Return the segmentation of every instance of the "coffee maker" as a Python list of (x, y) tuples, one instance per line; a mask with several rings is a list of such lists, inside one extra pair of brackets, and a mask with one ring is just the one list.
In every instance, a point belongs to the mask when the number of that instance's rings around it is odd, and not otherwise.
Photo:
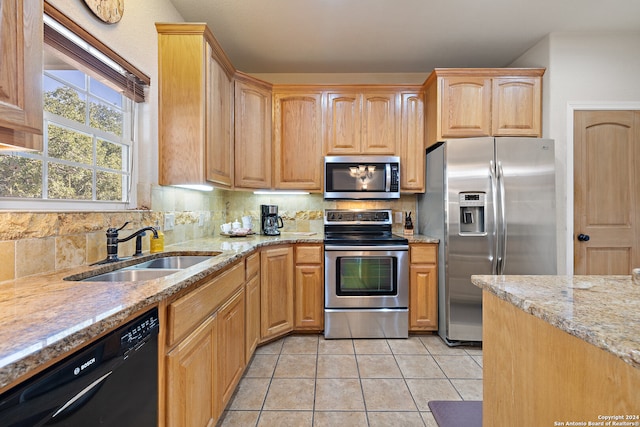
[(278, 205), (261, 205), (261, 230), (262, 234), (267, 235), (273, 236), (280, 235), (280, 231), (277, 229), (283, 228), (283, 222), (282, 218), (278, 214)]

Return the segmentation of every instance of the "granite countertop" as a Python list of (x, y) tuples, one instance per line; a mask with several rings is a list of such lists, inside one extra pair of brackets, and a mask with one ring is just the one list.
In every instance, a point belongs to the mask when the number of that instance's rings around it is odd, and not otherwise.
[[(197, 252), (220, 252), (210, 260), (198, 264), (171, 275), (152, 280), (136, 282), (85, 282), (64, 280), (65, 277), (77, 275), (87, 277), (114, 269), (114, 265), (100, 266), (84, 266), (0, 283), (0, 390), (34, 370), (90, 342), (97, 336), (117, 327), (131, 316), (150, 307), (249, 254), (260, 247), (281, 244), (306, 243), (323, 243), (323, 233), (301, 232), (284, 232), (278, 237), (255, 235), (240, 237), (217, 236), (190, 241), (165, 247), (164, 254), (147, 255), (134, 261), (123, 261), (117, 266), (124, 266), (160, 256), (186, 254)], [(437, 243), (438, 239), (417, 235), (408, 237), (411, 243)]]
[(634, 367), (640, 369), (640, 286), (633, 283), (631, 276), (478, 276), (470, 278), (475, 285), (564, 331), (615, 355)]

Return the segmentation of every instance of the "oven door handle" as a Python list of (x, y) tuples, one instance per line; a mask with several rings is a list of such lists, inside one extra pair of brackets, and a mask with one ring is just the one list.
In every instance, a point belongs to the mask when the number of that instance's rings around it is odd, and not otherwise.
[(409, 248), (408, 245), (357, 245), (353, 246), (343, 245), (325, 245), (324, 247), (325, 251), (408, 251)]

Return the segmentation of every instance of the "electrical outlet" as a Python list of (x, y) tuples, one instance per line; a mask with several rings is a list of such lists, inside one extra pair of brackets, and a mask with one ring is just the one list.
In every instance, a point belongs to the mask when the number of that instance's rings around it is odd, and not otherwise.
[(169, 231), (174, 229), (175, 225), (175, 214), (171, 213), (166, 213), (164, 219), (164, 231)]
[(395, 223), (404, 223), (403, 212), (399, 211), (401, 212), (395, 212)]
[(198, 221), (198, 225), (199, 227), (203, 227), (205, 222), (205, 213), (203, 212), (202, 211), (199, 215)]

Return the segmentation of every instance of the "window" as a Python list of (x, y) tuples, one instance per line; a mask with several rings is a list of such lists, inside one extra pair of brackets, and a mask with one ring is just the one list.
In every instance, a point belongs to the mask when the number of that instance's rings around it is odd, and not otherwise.
[[(144, 84), (148, 84), (123, 68), (107, 54), (111, 51), (103, 46), (76, 26), (72, 25), (72, 32), (58, 21), (70, 23), (54, 9), (57, 20), (45, 15), (45, 44), (43, 78), (44, 118), (44, 143), (42, 152), (0, 152), (0, 198), (10, 204), (22, 207), (45, 200), (103, 203), (116, 203), (113, 208), (121, 208), (128, 202), (131, 189), (136, 110), (138, 102), (144, 100)], [(104, 48), (100, 51), (88, 40)]]

